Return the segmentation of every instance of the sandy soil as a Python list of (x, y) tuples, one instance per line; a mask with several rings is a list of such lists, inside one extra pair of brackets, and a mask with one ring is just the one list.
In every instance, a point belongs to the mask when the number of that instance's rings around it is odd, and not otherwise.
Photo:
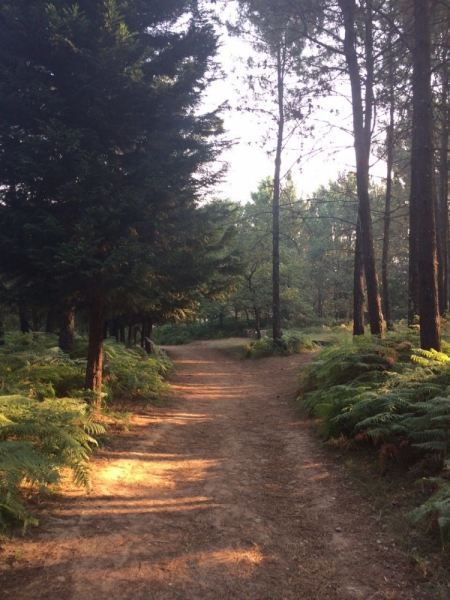
[(61, 599), (66, 600), (177, 600), (237, 600), (348, 600), (424, 600), (426, 596), (404, 558), (350, 485), (338, 464), (332, 460), (294, 411), (295, 375), (305, 356), (247, 361), (235, 359), (205, 342), (167, 349), (178, 367), (173, 382), (178, 397), (168, 408), (143, 410), (133, 418), (133, 431), (115, 439), (110, 447), (97, 452), (93, 464), (93, 492), (87, 496), (75, 491), (64, 496), (53, 513), (43, 515), (42, 526), (11, 542), (3, 543), (0, 554), (0, 597), (18, 600)]

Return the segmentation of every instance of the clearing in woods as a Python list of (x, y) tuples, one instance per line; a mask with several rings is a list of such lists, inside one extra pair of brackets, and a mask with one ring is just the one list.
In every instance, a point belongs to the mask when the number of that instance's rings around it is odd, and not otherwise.
[(167, 349), (178, 368), (173, 380), (177, 398), (167, 407), (141, 410), (133, 419), (133, 430), (114, 439), (110, 447), (97, 452), (92, 464), (93, 490), (89, 496), (73, 490), (59, 500), (56, 511), (41, 514), (41, 527), (2, 545), (0, 556), (0, 597), (21, 600), (178, 600), (342, 600), (423, 600), (427, 597), (408, 567), (407, 562), (342, 475), (341, 469), (336, 465), (295, 412), (296, 371), (309, 356), (243, 361), (224, 353), (209, 341)]

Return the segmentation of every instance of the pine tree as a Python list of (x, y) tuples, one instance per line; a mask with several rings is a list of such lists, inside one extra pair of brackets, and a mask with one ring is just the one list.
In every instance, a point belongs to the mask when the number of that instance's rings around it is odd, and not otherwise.
[[(173, 0), (162, 3), (145, 0), (81, 0), (76, 4), (63, 0), (52, 3), (22, 1), (1, 3), (0, 12), (0, 197), (0, 268), (12, 280), (16, 277), (48, 291), (52, 298), (85, 305), (90, 313), (90, 338), (86, 386), (100, 392), (103, 321), (110, 308), (135, 292), (152, 271), (151, 262), (163, 247), (168, 252), (174, 239), (173, 224), (194, 208), (202, 188), (216, 178), (207, 166), (221, 148), (216, 136), (222, 132), (222, 123), (217, 113), (195, 114), (216, 52), (216, 37), (207, 16), (199, 11), (195, 3)], [(188, 223), (182, 230), (189, 236)]]

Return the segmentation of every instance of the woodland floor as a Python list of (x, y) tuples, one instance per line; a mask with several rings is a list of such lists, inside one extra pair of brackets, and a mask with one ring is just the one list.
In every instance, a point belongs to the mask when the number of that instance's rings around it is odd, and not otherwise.
[(422, 600), (428, 598), (416, 573), (367, 505), (353, 489), (341, 466), (318, 442), (309, 425), (295, 411), (296, 374), (300, 365), (311, 358), (302, 356), (245, 361), (225, 353), (210, 342), (201, 342), (167, 349), (178, 368), (172, 380), (177, 395), (165, 408), (141, 408), (132, 420), (133, 429), (114, 438), (108, 447), (96, 452), (92, 465), (93, 490), (88, 496), (70, 489), (48, 508), (40, 508), (41, 526), (0, 544), (0, 598), (19, 600), (144, 600), (348, 600)]

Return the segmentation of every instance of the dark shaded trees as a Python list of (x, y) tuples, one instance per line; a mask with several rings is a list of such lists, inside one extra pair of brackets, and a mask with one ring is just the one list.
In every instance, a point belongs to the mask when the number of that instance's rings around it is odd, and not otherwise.
[[(84, 305), (90, 313), (89, 355), (85, 386), (100, 392), (103, 321), (109, 311), (127, 301), (131, 307), (135, 296), (152, 298), (152, 273), (157, 270), (152, 262), (162, 250), (168, 252), (183, 234), (189, 239), (189, 219), (202, 190), (217, 177), (206, 166), (221, 151), (217, 136), (222, 132), (222, 122), (216, 113), (197, 115), (197, 110), (216, 48), (216, 38), (208, 19), (195, 4), (174, 0), (162, 3), (134, 0), (122, 2), (82, 0), (76, 5), (63, 1), (51, 4), (25, 1), (3, 3), (0, 9), (0, 184), (0, 267), (7, 277), (40, 287), (49, 305)], [(175, 234), (174, 227), (182, 221), (182, 227)]]
[(417, 231), (417, 237), (420, 329), (421, 348), (441, 350), (438, 290), (438, 278), (434, 186), (434, 152), (431, 80), (431, 39), (430, 6), (429, 0), (414, 0), (414, 33), (412, 99), (413, 106), (411, 162), (410, 229)]

